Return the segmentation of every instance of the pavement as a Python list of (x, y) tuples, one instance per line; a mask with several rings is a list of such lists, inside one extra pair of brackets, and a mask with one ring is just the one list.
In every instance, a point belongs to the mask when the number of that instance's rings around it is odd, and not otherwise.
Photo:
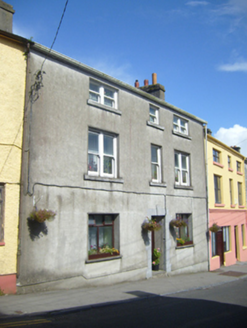
[(235, 281), (239, 279), (247, 279), (247, 262), (238, 262), (237, 264), (227, 267), (222, 267), (218, 270), (210, 272), (202, 272), (186, 274), (167, 276), (163, 271), (153, 272), (153, 277), (145, 280), (130, 282), (101, 287), (91, 287), (72, 289), (55, 290), (35, 293), (16, 295), (5, 295), (0, 297), (0, 318), (15, 317), (26, 315), (36, 315), (56, 313), (63, 313), (109, 305), (124, 302), (129, 302), (137, 300), (141, 298), (146, 298), (156, 296), (164, 296), (173, 294), (184, 291), (210, 288)]

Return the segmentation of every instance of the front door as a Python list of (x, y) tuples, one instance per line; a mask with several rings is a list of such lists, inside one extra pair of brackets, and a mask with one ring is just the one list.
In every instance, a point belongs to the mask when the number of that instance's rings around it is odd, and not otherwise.
[(224, 263), (224, 253), (223, 236), (223, 231), (221, 230), (216, 233), (216, 256), (217, 254), (220, 258), (220, 265), (223, 265)]

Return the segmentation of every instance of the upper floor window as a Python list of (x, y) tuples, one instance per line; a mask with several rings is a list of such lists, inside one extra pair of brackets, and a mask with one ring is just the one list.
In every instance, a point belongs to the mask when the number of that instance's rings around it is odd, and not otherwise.
[(216, 204), (220, 204), (222, 203), (221, 194), (221, 177), (216, 175), (214, 175), (214, 182), (215, 198), (215, 202)]
[(176, 185), (180, 185), (189, 186), (190, 184), (189, 164), (189, 155), (187, 154), (181, 153), (179, 152), (175, 152), (175, 183)]
[(228, 155), (228, 169), (231, 169), (231, 156)]
[(158, 108), (154, 107), (155, 106), (150, 106), (149, 111), (149, 118), (150, 122), (157, 124), (159, 124), (159, 112)]
[(106, 132), (90, 130), (88, 134), (88, 174), (98, 176), (115, 178), (117, 173), (117, 136)]
[(114, 108), (117, 108), (117, 91), (107, 86), (94, 81), (90, 81), (90, 84), (89, 89), (90, 89), (89, 93), (89, 97), (91, 100), (101, 104), (104, 105)]
[(237, 161), (236, 162), (236, 166), (237, 172), (240, 172), (241, 174), (241, 162)]
[(217, 163), (220, 163), (220, 152), (215, 149), (213, 149), (213, 161)]
[(185, 120), (179, 117), (174, 115), (173, 122), (173, 130), (176, 132), (180, 132), (180, 133), (188, 135), (188, 122)]
[(240, 182), (238, 182), (238, 202), (239, 206), (242, 206), (243, 204), (242, 189), (242, 183)]
[(229, 185), (230, 199), (230, 205), (233, 205), (234, 204), (233, 191), (233, 180), (231, 179), (229, 179)]
[(151, 145), (151, 162), (152, 180), (154, 182), (161, 182), (161, 148), (157, 146), (153, 145)]
[(0, 185), (0, 243), (4, 241), (4, 185)]

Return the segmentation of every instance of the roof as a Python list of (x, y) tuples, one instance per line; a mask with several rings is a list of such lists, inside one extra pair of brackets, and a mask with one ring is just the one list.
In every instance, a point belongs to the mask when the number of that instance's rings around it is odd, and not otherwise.
[(34, 42), (25, 38), (21, 37), (22, 36), (16, 35), (14, 34), (0, 29), (0, 36), (1, 36), (7, 39), (12, 39), (10, 40), (15, 41), (19, 43), (25, 44), (30, 43), (30, 45), (35, 43)]
[(64, 55), (48, 48), (38, 43), (31, 44), (31, 49), (40, 53), (43, 53), (46, 57), (50, 57), (65, 63), (94, 75), (95, 76), (105, 79), (114, 84), (118, 86), (128, 90), (152, 101), (168, 108), (178, 113), (179, 114), (184, 115), (202, 124), (206, 124), (208, 123), (204, 120), (181, 109), (165, 101), (135, 87), (121, 81), (108, 75), (97, 70), (71, 58)]

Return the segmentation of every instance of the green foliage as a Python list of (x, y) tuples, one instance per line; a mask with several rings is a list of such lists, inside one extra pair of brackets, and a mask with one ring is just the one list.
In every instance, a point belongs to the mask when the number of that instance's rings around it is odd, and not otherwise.
[(160, 257), (161, 255), (160, 248), (155, 248), (153, 252), (152, 259), (152, 264), (154, 265), (158, 265), (160, 262)]
[(209, 229), (209, 231), (216, 233), (217, 232), (222, 228), (216, 224), (218, 223), (214, 223)]
[(4, 296), (5, 294), (0, 287), (0, 296)]
[(40, 223), (42, 223), (47, 220), (50, 221), (51, 221), (55, 218), (56, 214), (56, 213), (50, 210), (42, 209), (38, 210), (34, 209), (30, 214), (29, 217), (31, 220), (35, 220)]
[(170, 226), (173, 227), (182, 227), (182, 226), (186, 227), (187, 225), (185, 221), (181, 219), (174, 219), (170, 221)]
[(160, 230), (162, 226), (161, 223), (158, 222), (154, 220), (150, 219), (147, 220), (149, 221), (144, 222), (142, 226), (144, 230), (151, 231), (156, 231)]

